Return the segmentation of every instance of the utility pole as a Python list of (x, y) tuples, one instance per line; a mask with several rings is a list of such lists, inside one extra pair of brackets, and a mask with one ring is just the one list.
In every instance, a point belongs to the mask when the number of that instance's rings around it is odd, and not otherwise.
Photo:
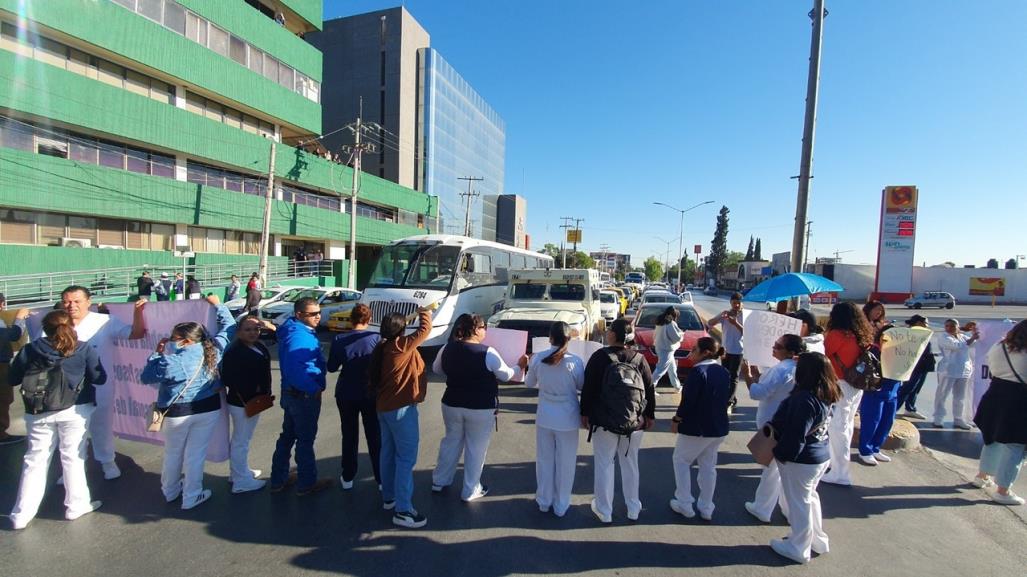
[(365, 131), (382, 131), (381, 125), (374, 123), (364, 123), (362, 119), (362, 96), (359, 102), (359, 110), (357, 120), (345, 127), (354, 133), (354, 146), (343, 146), (343, 152), (349, 152), (353, 160), (353, 165), (350, 216), (350, 240), (348, 252), (348, 288), (356, 290), (356, 230), (357, 198), (359, 190), (361, 166), (361, 156), (363, 152), (373, 153), (376, 149), (373, 143), (362, 142), (361, 137)]
[(472, 193), (472, 186), (474, 182), (479, 182), (485, 179), (482, 177), (465, 176), (467, 177), (459, 177), (456, 179), (468, 181), (468, 189), (466, 193), (460, 193), (460, 197), (466, 197), (465, 219), (464, 236), (471, 237), (471, 222), (470, 215), (473, 198), (480, 196), (480, 192), (474, 191)]
[(267, 273), (270, 244), (270, 226), (272, 202), (274, 191), (275, 171), (276, 149), (276, 141), (271, 140), (269, 164), (267, 188), (265, 198), (265, 203), (261, 236), (258, 272), (263, 287), (268, 285), (268, 277)]
[(808, 255), (810, 242), (811, 230), (811, 226), (814, 221), (807, 221), (806, 226), (806, 237), (805, 239), (806, 249), (803, 256), (803, 265), (802, 270), (797, 272), (804, 272), (808, 261)]
[(569, 222), (575, 219), (572, 217), (560, 217), (564, 221), (560, 228), (565, 230), (561, 240), (561, 244), (562, 264), (562, 268), (567, 269), (567, 253), (565, 245), (567, 231), (572, 228)]
[(793, 271), (801, 272), (805, 257), (804, 229), (807, 224), (807, 213), (812, 165), (817, 105), (819, 90), (820, 60), (824, 18), (826, 17), (825, 0), (814, 0), (814, 6), (809, 15), (812, 21), (811, 41), (802, 147), (795, 219), (793, 233), (793, 242), (791, 258), (791, 267)]
[(605, 272), (609, 272), (606, 270), (607, 256), (609, 250), (609, 246), (607, 244), (603, 244), (599, 247), (602, 254), (602, 264), (600, 270)]

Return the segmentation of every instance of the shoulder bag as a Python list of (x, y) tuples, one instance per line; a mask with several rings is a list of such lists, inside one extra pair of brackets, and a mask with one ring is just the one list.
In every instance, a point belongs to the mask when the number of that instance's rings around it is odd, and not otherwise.
[(757, 463), (764, 466), (769, 466), (774, 459), (773, 450), (777, 444), (776, 432), (774, 428), (770, 423), (766, 423), (764, 426), (757, 430), (749, 441), (747, 447)]
[(167, 408), (163, 411), (158, 410), (157, 402), (151, 403), (149, 423), (147, 427), (147, 431), (156, 433), (161, 431), (165, 417), (172, 405), (179, 400), (188, 387), (192, 384), (199, 374), (202, 368), (203, 364), (202, 361), (197, 367), (196, 371), (186, 384), (169, 404)]

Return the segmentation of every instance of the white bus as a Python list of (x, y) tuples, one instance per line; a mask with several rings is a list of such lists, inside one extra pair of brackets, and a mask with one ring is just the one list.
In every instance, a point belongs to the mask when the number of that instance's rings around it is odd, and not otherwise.
[(433, 330), (423, 347), (442, 346), (449, 337), (451, 325), (462, 313), (478, 314), (486, 319), (501, 308), (508, 283), (509, 269), (552, 268), (555, 260), (547, 255), (502, 244), (454, 235), (423, 235), (396, 240), (384, 247), (360, 300), (372, 310), (372, 329), (379, 329), (382, 318), (394, 312), (410, 315), (419, 307), (438, 302), (440, 307), (433, 313)]

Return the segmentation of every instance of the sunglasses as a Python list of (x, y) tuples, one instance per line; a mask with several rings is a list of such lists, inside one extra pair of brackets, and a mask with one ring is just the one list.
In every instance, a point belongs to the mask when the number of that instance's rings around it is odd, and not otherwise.
[(308, 317), (319, 316), (323, 313), (319, 310), (317, 311), (309, 311), (301, 312), (300, 314)]

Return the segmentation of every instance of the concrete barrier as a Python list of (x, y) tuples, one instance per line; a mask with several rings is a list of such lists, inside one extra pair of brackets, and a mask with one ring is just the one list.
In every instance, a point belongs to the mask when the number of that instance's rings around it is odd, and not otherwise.
[[(883, 446), (883, 449), (892, 450), (910, 450), (920, 448), (920, 434), (918, 429), (909, 421), (897, 417), (891, 431)], [(860, 428), (860, 419), (858, 414), (855, 419), (855, 426), (851, 446), (853, 448), (858, 448), (858, 443)]]

